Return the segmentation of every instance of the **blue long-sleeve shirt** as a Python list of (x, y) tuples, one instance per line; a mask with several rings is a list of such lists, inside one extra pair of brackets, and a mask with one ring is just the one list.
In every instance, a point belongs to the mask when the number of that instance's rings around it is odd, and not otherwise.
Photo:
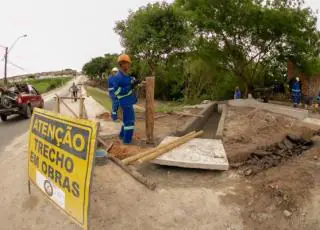
[(116, 76), (111, 75), (110, 77), (109, 75), (108, 82), (108, 87), (109, 95), (112, 99), (116, 99), (116, 97), (114, 93), (115, 92), (114, 88), (115, 80), (116, 80), (115, 78)]
[(240, 90), (236, 90), (234, 94), (234, 99), (241, 99), (241, 91)]
[(295, 81), (292, 85), (292, 90), (291, 88), (292, 92), (293, 93), (301, 93), (301, 87), (299, 82), (297, 81)]
[(133, 91), (132, 80), (133, 78), (120, 71), (119, 71), (116, 76), (115, 79), (113, 86), (115, 95), (119, 101), (121, 106), (129, 106), (135, 104), (137, 101), (136, 97), (134, 96)]

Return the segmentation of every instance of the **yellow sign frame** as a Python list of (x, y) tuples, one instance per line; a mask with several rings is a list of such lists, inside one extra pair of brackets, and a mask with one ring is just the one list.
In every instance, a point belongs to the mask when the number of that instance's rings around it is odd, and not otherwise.
[(41, 109), (35, 109), (31, 121), (29, 129), (28, 166), (28, 175), (29, 183), (32, 182), (51, 201), (61, 210), (76, 223), (84, 229), (88, 229), (90, 190), (93, 172), (95, 157), (95, 153), (97, 141), (98, 123), (92, 121), (74, 118)]

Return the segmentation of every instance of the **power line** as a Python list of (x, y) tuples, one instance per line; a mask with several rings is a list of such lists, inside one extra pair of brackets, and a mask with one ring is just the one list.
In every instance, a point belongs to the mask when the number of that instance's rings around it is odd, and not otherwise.
[(21, 70), (25, 71), (26, 70), (22, 67), (14, 63), (9, 60), (8, 59), (8, 63), (13, 66)]

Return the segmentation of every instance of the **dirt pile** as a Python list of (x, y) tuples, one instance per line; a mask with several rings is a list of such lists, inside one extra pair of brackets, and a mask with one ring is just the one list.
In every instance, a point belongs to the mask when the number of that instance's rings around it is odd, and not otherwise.
[(282, 115), (270, 113), (260, 109), (230, 107), (228, 111), (224, 132), (224, 137), (223, 139), (225, 148), (230, 162), (233, 163), (242, 162), (247, 160), (251, 153), (261, 146), (268, 146), (277, 143), (285, 138), (288, 133), (292, 133), (299, 136), (303, 133), (311, 132), (307, 128), (300, 126), (298, 121), (292, 118), (286, 117)]
[(296, 157), (304, 153), (304, 151), (309, 150), (313, 146), (313, 142), (311, 140), (307, 140), (298, 137), (292, 134), (290, 134), (284, 139), (280, 142), (269, 146), (259, 148), (250, 154), (250, 157), (246, 160), (242, 166), (243, 172), (246, 176), (248, 176), (269, 168), (278, 166), (278, 165), (282, 164), (291, 158)]
[(111, 116), (109, 112), (106, 112), (101, 114), (97, 116), (96, 117), (96, 118), (106, 120), (106, 121), (111, 120)]
[(137, 154), (149, 149), (149, 148), (141, 146), (142, 145), (125, 145), (120, 142), (122, 141), (116, 140), (118, 141), (113, 141), (113, 144), (111, 148), (108, 152), (115, 157), (121, 160), (126, 158)]

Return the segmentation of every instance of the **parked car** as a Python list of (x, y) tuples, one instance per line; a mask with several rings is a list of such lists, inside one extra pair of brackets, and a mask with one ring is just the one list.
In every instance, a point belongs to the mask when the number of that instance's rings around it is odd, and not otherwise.
[(2, 121), (6, 121), (8, 116), (15, 114), (19, 114), (23, 116), (23, 117), (27, 119), (31, 117), (34, 108), (44, 108), (44, 101), (42, 97), (38, 92), (32, 85), (26, 84), (16, 84), (6, 89), (0, 89), (0, 117)]

